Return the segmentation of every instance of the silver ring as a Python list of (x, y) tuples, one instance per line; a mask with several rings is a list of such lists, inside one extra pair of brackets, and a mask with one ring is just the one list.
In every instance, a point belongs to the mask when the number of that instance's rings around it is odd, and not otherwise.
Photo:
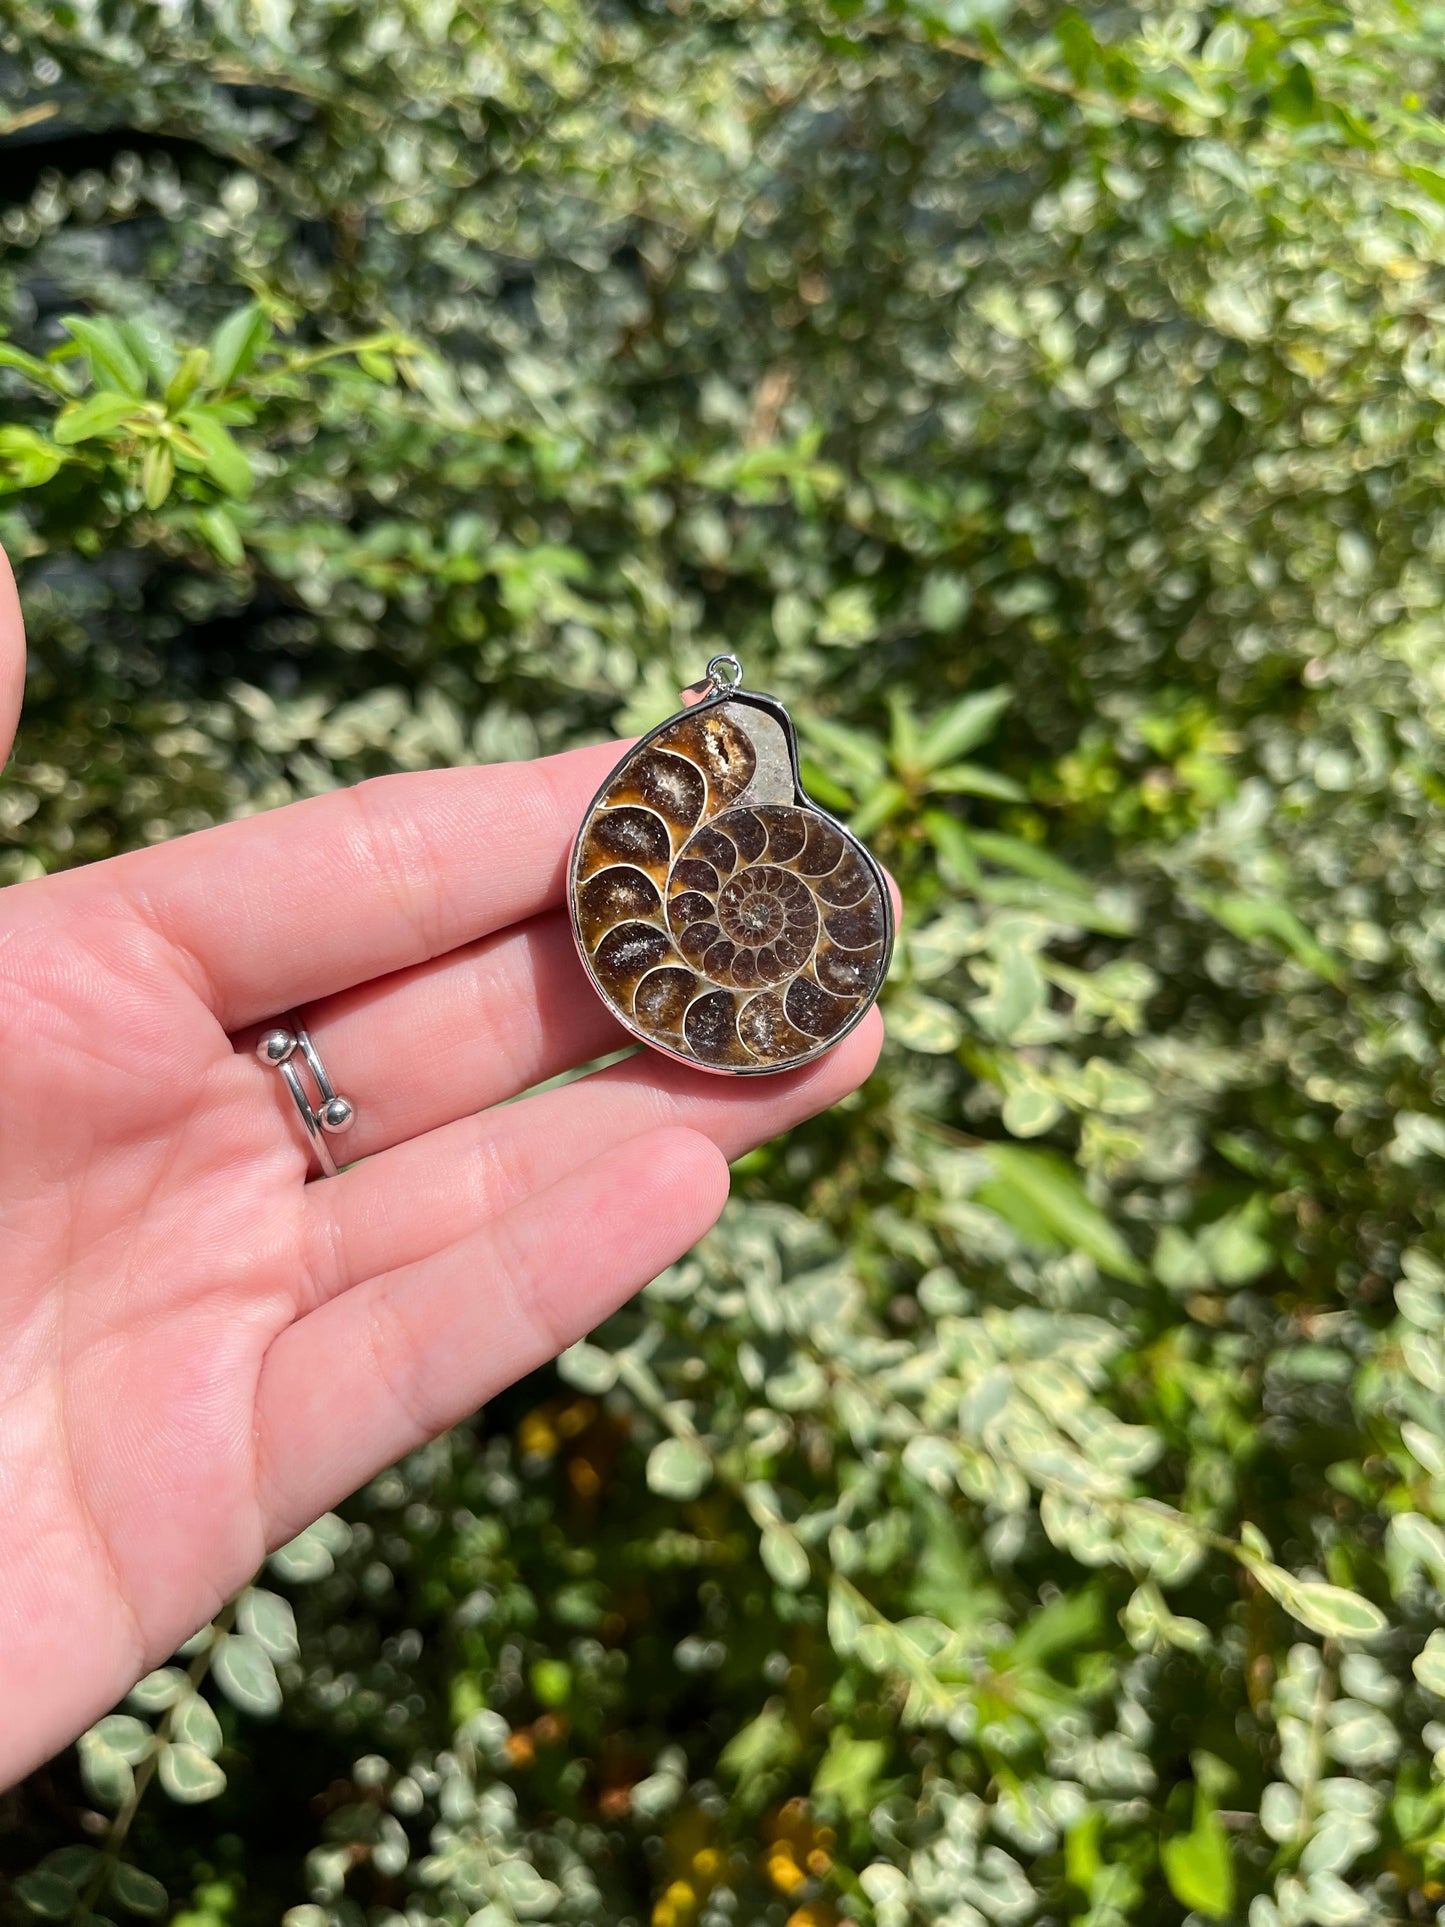
[[(299, 1016), (293, 1014), (266, 1031), (255, 1046), (258, 1059), (279, 1071), (291, 1094), (324, 1177), (335, 1177), (338, 1169), (328, 1139), (351, 1130), (356, 1118), (355, 1104), (335, 1091), (317, 1050)], [(298, 1051), (319, 1093), (315, 1103), (308, 1093), (296, 1061)]]

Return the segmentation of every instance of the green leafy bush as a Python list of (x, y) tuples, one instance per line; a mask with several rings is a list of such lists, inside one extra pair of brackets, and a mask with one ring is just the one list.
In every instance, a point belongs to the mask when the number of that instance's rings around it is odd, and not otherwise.
[(804, 720), (814, 791), (872, 838), (907, 899), (883, 1068), (847, 1106), (742, 1162), (723, 1226), (588, 1343), (302, 1535), (227, 1613), (10, 1803), (3, 1849), (16, 1918), (165, 1913), (202, 1923), (927, 1924), (1245, 1920), (1259, 1927), (1430, 1919), (1445, 1896), (1445, 1234), (1442, 1189), (1445, 242), (1439, 9), (1374, 0), (1096, 11), (917, 4), (456, 5), (16, 3), (5, 11), (1, 533), (20, 571), (33, 640), (26, 725), (0, 791), (0, 877), (11, 881), (388, 769), (524, 756), (656, 721), (723, 646)]

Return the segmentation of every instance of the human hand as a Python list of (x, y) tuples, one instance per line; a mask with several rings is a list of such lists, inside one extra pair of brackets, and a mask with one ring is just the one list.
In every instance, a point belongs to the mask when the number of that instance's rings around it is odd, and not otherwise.
[[(592, 993), (575, 955), (562, 894), (570, 836), (618, 751), (606, 745), (525, 765), (393, 776), (4, 892), (0, 907), (0, 1564), (0, 1787), (45, 1758), (108, 1708), (246, 1582), (265, 1554), (380, 1469), (584, 1333), (694, 1243), (722, 1209), (729, 1159), (830, 1104), (869, 1074), (882, 1036), (878, 1013), (806, 1071), (741, 1083), (703, 1075), (646, 1052), (560, 1088), (484, 1110), (630, 1041)], [(343, 1155), (365, 1160), (332, 1180), (306, 1184), (311, 1155), (288, 1091), (251, 1047), (265, 1021), (297, 1007), (358, 1118)], [(10, 749), (24, 672), (20, 610), (0, 556), (0, 761)]]

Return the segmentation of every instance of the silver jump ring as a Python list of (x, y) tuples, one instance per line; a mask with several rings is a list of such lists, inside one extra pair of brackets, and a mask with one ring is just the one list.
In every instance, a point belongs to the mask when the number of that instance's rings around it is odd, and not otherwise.
[[(280, 1071), (292, 1096), (323, 1175), (335, 1177), (338, 1169), (328, 1138), (349, 1132), (356, 1119), (354, 1103), (336, 1092), (304, 1023), (294, 1014), (266, 1031), (256, 1045), (257, 1058)], [(298, 1051), (320, 1094), (314, 1104), (301, 1077), (296, 1059)]]
[(714, 656), (707, 663), (706, 674), (711, 685), (717, 690), (730, 690), (740, 687), (743, 677), (743, 669), (739, 659), (735, 654), (727, 653)]

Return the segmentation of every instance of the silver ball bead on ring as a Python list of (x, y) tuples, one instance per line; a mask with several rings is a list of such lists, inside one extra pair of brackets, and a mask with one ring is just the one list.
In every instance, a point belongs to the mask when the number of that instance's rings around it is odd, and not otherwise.
[(287, 1061), (297, 1049), (298, 1040), (294, 1033), (282, 1026), (267, 1030), (256, 1043), (256, 1054), (262, 1062), (275, 1067)]
[(318, 1114), (318, 1120), (322, 1129), (330, 1135), (340, 1135), (350, 1130), (355, 1122), (355, 1108), (349, 1100), (339, 1094), (332, 1097), (323, 1104)]

